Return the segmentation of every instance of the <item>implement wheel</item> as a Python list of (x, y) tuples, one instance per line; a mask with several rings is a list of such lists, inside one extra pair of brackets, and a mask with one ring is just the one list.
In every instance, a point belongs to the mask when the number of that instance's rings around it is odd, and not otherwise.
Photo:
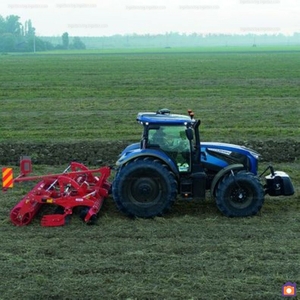
[(258, 213), (262, 206), (264, 202), (264, 190), (262, 185), (260, 182), (258, 177), (251, 173), (247, 172), (241, 172), (229, 175), (224, 177), (222, 181), (218, 185), (216, 193), (216, 202), (217, 206), (221, 212), (225, 215), (229, 217), (244, 217), (254, 215)]
[(130, 162), (121, 168), (116, 177), (113, 183), (113, 197), (119, 210), (132, 217), (138, 217), (147, 218), (156, 216), (160, 216), (168, 211), (175, 200), (177, 195), (177, 183), (174, 174), (164, 165), (159, 160), (155, 160), (151, 158), (146, 158), (142, 159), (137, 159)]

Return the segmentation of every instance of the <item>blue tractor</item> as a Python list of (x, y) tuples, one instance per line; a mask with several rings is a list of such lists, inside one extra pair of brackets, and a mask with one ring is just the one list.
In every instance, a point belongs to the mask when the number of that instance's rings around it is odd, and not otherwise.
[[(200, 120), (195, 120), (193, 111), (189, 110), (187, 115), (172, 114), (169, 109), (161, 109), (156, 112), (140, 112), (137, 116), (137, 122), (143, 126), (141, 141), (128, 146), (122, 152), (117, 162), (117, 171), (112, 186), (113, 197), (118, 208), (128, 216), (146, 218), (163, 215), (169, 210), (179, 195), (185, 199), (204, 199), (208, 190), (215, 200), (218, 208), (226, 217), (245, 217), (257, 214), (261, 208), (264, 202), (265, 195), (278, 196), (282, 195), (287, 196), (294, 194), (294, 189), (289, 176), (285, 172), (275, 171), (271, 165), (262, 174), (258, 176), (258, 153), (246, 147), (226, 143), (200, 142), (199, 132)], [(263, 178), (261, 177), (270, 169), (270, 174)]]

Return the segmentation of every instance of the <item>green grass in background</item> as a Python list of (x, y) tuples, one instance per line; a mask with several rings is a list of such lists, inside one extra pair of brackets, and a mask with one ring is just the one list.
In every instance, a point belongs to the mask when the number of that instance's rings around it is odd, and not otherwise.
[(298, 52), (258, 52), (216, 53), (212, 52), (180, 52), (160, 53), (140, 52), (116, 54), (110, 53), (70, 54), (17, 56), (13, 55), (0, 56), (0, 80), (1, 84), (0, 97), (1, 108), (0, 113), (0, 126), (1, 134), (0, 141), (44, 141), (48, 139), (60, 141), (70, 140), (119, 139), (126, 140), (140, 138), (140, 129), (135, 124), (136, 112), (145, 110), (153, 111), (161, 107), (169, 107), (173, 112), (184, 113), (191, 107), (202, 121), (202, 133), (205, 140), (226, 141), (229, 136), (247, 139), (260, 138), (299, 139), (300, 85), (300, 61)]

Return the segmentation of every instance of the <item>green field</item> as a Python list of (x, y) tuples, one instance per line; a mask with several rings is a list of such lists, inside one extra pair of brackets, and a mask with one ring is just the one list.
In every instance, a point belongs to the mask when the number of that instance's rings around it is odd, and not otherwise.
[(169, 107), (173, 112), (184, 113), (191, 107), (202, 121), (202, 132), (204, 140), (228, 141), (237, 138), (244, 139), (271, 138), (282, 139), (289, 138), (300, 140), (299, 117), (300, 110), (299, 89), (300, 74), (299, 70), (300, 64), (299, 52), (248, 52), (242, 48), (246, 52), (226, 53), (223, 48), (218, 52), (170, 52), (153, 53), (149, 52), (111, 54), (91, 51), (88, 55), (81, 54), (33, 55), (8, 55), (0, 56), (0, 80), (1, 84), (0, 97), (1, 104), (0, 119), (1, 141), (59, 141), (107, 139), (135, 139), (140, 137), (140, 129), (133, 126), (137, 112), (143, 110), (155, 111), (160, 107)]
[[(235, 142), (272, 141), (274, 155), (285, 152), (285, 145), (296, 153), (289, 162), (277, 162), (276, 167), (290, 174), (296, 190), (294, 197), (267, 198), (260, 213), (256, 217), (231, 219), (222, 216), (209, 196), (202, 202), (177, 201), (171, 212), (162, 218), (130, 220), (118, 212), (110, 196), (106, 201), (95, 226), (86, 226), (75, 214), (68, 226), (53, 228), (40, 227), (41, 215), (52, 208), (46, 206), (29, 226), (17, 228), (10, 223), (9, 212), (31, 188), (32, 184), (18, 184), (13, 190), (0, 194), (0, 229), (1, 235), (0, 264), (0, 299), (206, 299), (251, 299), (255, 300), (282, 299), (281, 286), (288, 281), (300, 283), (300, 187), (300, 166), (296, 146), (300, 140), (300, 48), (237, 49), (174, 49), (102, 52), (98, 51), (27, 55), (0, 55), (0, 155), (9, 157), (16, 154), (14, 144), (30, 144), (34, 149), (35, 144), (46, 148), (48, 144), (82, 142), (87, 144), (97, 142), (104, 144), (109, 141), (108, 155), (114, 161), (118, 141), (125, 142), (140, 139), (141, 129), (135, 122), (137, 111), (154, 111), (165, 106), (177, 113), (185, 113), (190, 107), (202, 121), (202, 139), (208, 141)], [(48, 165), (35, 165), (33, 174), (44, 174), (63, 171), (64, 166)], [(7, 143), (12, 145), (9, 151), (2, 150)]]

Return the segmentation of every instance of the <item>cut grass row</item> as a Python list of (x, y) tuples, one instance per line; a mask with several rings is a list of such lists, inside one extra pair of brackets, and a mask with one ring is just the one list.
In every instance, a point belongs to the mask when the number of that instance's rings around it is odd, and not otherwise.
[(299, 107), (297, 107), (299, 100), (295, 99), (285, 99), (284, 104), (281, 99), (260, 99), (228, 101), (221, 99), (200, 99), (193, 101), (189, 99), (178, 101), (171, 100), (161, 101), (157, 98), (138, 100), (128, 99), (125, 106), (122, 100), (103, 101), (99, 100), (71, 100), (63, 101), (49, 99), (45, 100), (25, 100), (21, 101), (7, 100), (1, 100), (3, 112), (0, 112), (1, 142), (10, 141), (24, 142), (29, 141), (75, 141), (100, 139), (104, 140), (131, 140), (140, 138), (141, 128), (135, 122), (137, 111), (155, 111), (159, 108), (164, 107), (171, 108), (173, 112), (185, 114), (188, 107), (192, 107), (197, 117), (202, 120), (201, 132), (204, 140), (225, 141), (237, 139), (251, 140), (256, 139), (300, 139), (299, 118)]
[(135, 124), (136, 113), (143, 110), (154, 111), (161, 107), (168, 107), (174, 112), (185, 113), (188, 108), (194, 109), (196, 116), (202, 120), (203, 139), (227, 141), (235, 137), (246, 139), (263, 139), (268, 138), (281, 139), (290, 138), (299, 140), (299, 118), (300, 108), (299, 91), (300, 79), (299, 66), (300, 59), (298, 53), (291, 52), (283, 53), (274, 52), (246, 53), (143, 53), (94, 55), (72, 54), (68, 55), (6, 56), (0, 57), (0, 80), (1, 84), (0, 97), (1, 108), (0, 115), (1, 142), (10, 141), (58, 141), (106, 139), (116, 139), (128, 140), (140, 138), (140, 131)]

